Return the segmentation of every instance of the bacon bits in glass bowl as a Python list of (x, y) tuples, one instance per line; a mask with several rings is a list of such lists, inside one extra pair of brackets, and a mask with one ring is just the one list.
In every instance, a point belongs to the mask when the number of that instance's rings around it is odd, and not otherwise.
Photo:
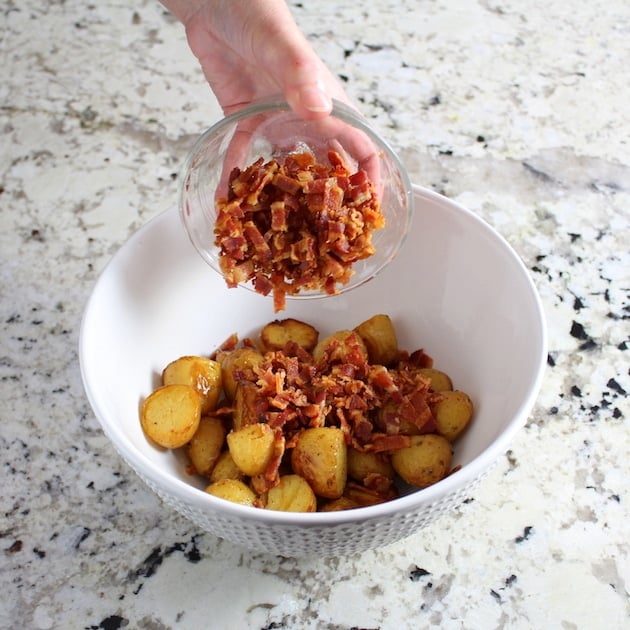
[(359, 286), (379, 273), (397, 255), (410, 227), (413, 203), (412, 187), (405, 169), (392, 149), (355, 110), (339, 102), (334, 103), (332, 114), (323, 120), (309, 121), (298, 118), (282, 99), (268, 99), (243, 109), (223, 119), (205, 132), (194, 145), (184, 165), (180, 199), (180, 211), (189, 237), (202, 258), (223, 277), (228, 287), (246, 286), (258, 293), (272, 297), (275, 312), (285, 310), (287, 298), (308, 298), (335, 295)]

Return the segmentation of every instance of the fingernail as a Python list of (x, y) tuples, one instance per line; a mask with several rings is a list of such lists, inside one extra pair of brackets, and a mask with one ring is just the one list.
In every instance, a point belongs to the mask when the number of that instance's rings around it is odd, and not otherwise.
[(333, 106), (330, 98), (324, 91), (321, 86), (317, 85), (315, 86), (306, 86), (300, 90), (300, 101), (306, 110), (316, 113), (329, 112)]

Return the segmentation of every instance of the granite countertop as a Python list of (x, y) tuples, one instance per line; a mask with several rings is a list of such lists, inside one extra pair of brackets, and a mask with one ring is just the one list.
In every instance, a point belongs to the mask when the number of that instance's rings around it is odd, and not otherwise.
[(0, 627), (38, 629), (288, 628), (609, 629), (628, 627), (630, 616), (630, 420), (628, 371), (630, 260), (630, 119), (630, 8), (626, 0), (531, 0), (435, 0), (290, 2), (295, 16), (331, 69), (342, 77), (351, 96), (400, 153), (414, 180), (470, 207), (505, 236), (525, 262), (540, 292), (549, 326), (548, 368), (537, 404), (511, 448), (465, 503), (435, 524), (390, 547), (350, 557), (294, 560), (250, 553), (201, 531), (162, 503), (122, 461), (102, 433), (82, 390), (77, 353), (80, 316), (97, 276), (117, 248), (147, 220), (176, 203), (177, 174), (186, 151), (199, 131), (219, 118), (219, 110), (185, 42), (184, 33), (156, 1), (84, 3), (7, 0), (0, 11), (0, 164), (0, 457), (3, 487), (0, 502)]

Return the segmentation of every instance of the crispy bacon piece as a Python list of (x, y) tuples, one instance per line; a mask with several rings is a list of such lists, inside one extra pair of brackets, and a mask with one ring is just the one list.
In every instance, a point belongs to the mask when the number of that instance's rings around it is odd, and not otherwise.
[(374, 188), (365, 171), (350, 172), (338, 152), (330, 151), (328, 157), (329, 165), (318, 164), (309, 152), (289, 154), (281, 164), (274, 159), (264, 163), (261, 157), (243, 171), (237, 168), (231, 172), (226, 197), (217, 201), (217, 216), (214, 229), (215, 241), (220, 250), (219, 264), (228, 286), (234, 287), (243, 282), (252, 281), (256, 291), (265, 295), (273, 293), (275, 312), (285, 309), (285, 297), (309, 290), (318, 290), (330, 294), (338, 293), (338, 287), (348, 283), (353, 274), (352, 264), (373, 254), (372, 233), (383, 227), (385, 222)]

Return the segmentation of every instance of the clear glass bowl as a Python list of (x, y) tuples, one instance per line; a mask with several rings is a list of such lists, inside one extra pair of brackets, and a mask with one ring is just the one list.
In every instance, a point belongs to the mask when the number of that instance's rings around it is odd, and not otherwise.
[[(318, 162), (328, 164), (327, 153), (332, 149), (340, 153), (351, 170), (365, 169), (375, 185), (386, 226), (373, 233), (374, 254), (353, 264), (353, 275), (346, 285), (337, 285), (337, 292), (342, 293), (360, 285), (372, 278), (395, 258), (410, 228), (413, 205), (412, 187), (405, 169), (397, 155), (382, 137), (374, 131), (363, 117), (350, 107), (335, 101), (331, 115), (322, 120), (311, 121), (298, 118), (282, 98), (271, 98), (254, 104), (222, 119), (199, 137), (184, 163), (180, 191), (180, 213), (191, 241), (203, 259), (220, 274), (219, 249), (215, 243), (214, 229), (217, 213), (214, 200), (226, 196), (229, 173), (236, 166), (243, 169), (262, 157), (265, 162), (273, 158), (279, 159), (291, 152), (311, 151)], [(322, 291), (303, 291), (287, 299), (329, 295)], [(251, 281), (242, 285), (254, 290)]]

